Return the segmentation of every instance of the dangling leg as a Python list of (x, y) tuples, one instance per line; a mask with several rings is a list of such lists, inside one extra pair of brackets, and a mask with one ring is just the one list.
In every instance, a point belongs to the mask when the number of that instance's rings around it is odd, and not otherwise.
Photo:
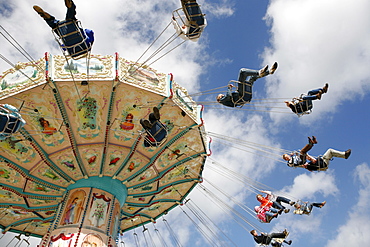
[(273, 208), (280, 210), (284, 210), (286, 208), (278, 202), (277, 201), (275, 202), (274, 200), (272, 207), (273, 205)]
[(323, 89), (323, 93), (327, 93), (329, 85), (328, 83), (325, 83), (324, 87), (321, 89)]
[(308, 143), (310, 144), (306, 144), (301, 150), (301, 152), (300, 150), (301, 155), (305, 155), (308, 151), (312, 149), (313, 145), (312, 143)]
[(152, 122), (152, 124), (157, 121), (160, 120), (160, 116), (159, 109), (157, 107), (153, 107), (153, 112), (149, 114), (149, 120), (151, 124)]
[(274, 218), (278, 216), (278, 213), (275, 213), (271, 211), (267, 211), (265, 212), (266, 216), (267, 216), (271, 218)]
[(241, 83), (238, 83), (238, 91), (239, 97), (243, 98), (244, 102), (249, 102), (252, 98), (252, 88), (254, 81), (256, 81), (259, 77), (259, 71), (250, 69), (242, 68), (239, 73), (238, 80)]
[(321, 203), (312, 203), (311, 205), (315, 207), (322, 208), (326, 203), (326, 201), (325, 201)]
[(289, 245), (291, 245), (292, 241), (293, 240), (286, 241), (285, 239), (283, 242)]
[(238, 81), (244, 83), (246, 80), (248, 76), (249, 76), (254, 79), (253, 82), (259, 77), (259, 71), (257, 70), (255, 70), (243, 68), (241, 69), (240, 70), (238, 78)]
[(140, 119), (140, 123), (144, 129), (149, 130), (152, 128), (152, 125), (148, 120), (144, 119)]
[(317, 141), (315, 136), (312, 136), (312, 138), (308, 137), (308, 139), (309, 143), (302, 148), (300, 152), (301, 156), (300, 158), (303, 160), (303, 157), (305, 160), (305, 156), (308, 151), (311, 150), (314, 144), (317, 144)]
[(34, 5), (33, 8), (46, 22), (53, 30), (56, 27), (59, 20), (56, 20), (55, 17), (46, 12), (40, 7), (36, 5)]
[(76, 20), (76, 7), (72, 0), (65, 0), (65, 4), (67, 8), (67, 12), (66, 15), (65, 20)]
[(279, 233), (271, 233), (269, 234), (271, 238), (285, 238), (286, 236), (287, 235), (283, 232)]
[(322, 93), (324, 92), (322, 88), (318, 88), (318, 89), (311, 90), (307, 93), (308, 95), (301, 98), (304, 100), (314, 100), (319, 99), (320, 101)]
[(345, 158), (345, 152), (339, 151), (329, 148), (322, 157), (325, 160), (329, 160), (333, 158), (334, 157)]
[(283, 202), (286, 203), (290, 205), (294, 205), (295, 203), (295, 202), (289, 199), (284, 197), (278, 196), (276, 200), (276, 202), (281, 203), (279, 202)]

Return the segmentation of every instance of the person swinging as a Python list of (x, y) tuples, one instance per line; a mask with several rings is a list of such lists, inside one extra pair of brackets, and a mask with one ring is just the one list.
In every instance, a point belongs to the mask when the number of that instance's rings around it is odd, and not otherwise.
[(54, 32), (60, 39), (62, 49), (67, 51), (70, 56), (74, 59), (79, 59), (79, 58), (87, 56), (92, 47), (94, 40), (94, 34), (93, 30), (87, 29), (83, 29), (77, 24), (79, 23), (76, 18), (76, 6), (72, 0), (65, 0), (65, 5), (67, 9), (65, 20), (61, 21), (56, 19), (55, 17), (44, 11), (40, 6), (34, 5), (33, 8), (46, 22), (50, 26)]
[(162, 123), (160, 121), (160, 115), (159, 110), (157, 107), (153, 107), (153, 112), (149, 114), (149, 120), (145, 119), (140, 119), (140, 123), (145, 130), (147, 134), (144, 138), (144, 146), (147, 147), (156, 147), (161, 145), (166, 139), (167, 135), (167, 131), (166, 126)]
[(290, 101), (285, 101), (286, 106), (290, 108), (294, 113), (299, 114), (309, 114), (313, 107), (313, 105), (312, 101), (315, 100), (321, 100), (322, 94), (327, 93), (329, 85), (330, 84), (326, 83), (323, 88), (314, 89), (307, 92), (307, 95), (301, 95), (301, 97), (294, 98)]
[(244, 68), (240, 69), (238, 80), (238, 87), (237, 91), (233, 92), (232, 91), (233, 84), (228, 84), (228, 91), (226, 95), (220, 93), (216, 98), (219, 103), (228, 107), (235, 107), (242, 106), (245, 104), (250, 102), (252, 98), (252, 88), (255, 81), (260, 78), (273, 74), (276, 70), (278, 66), (278, 62), (275, 62), (270, 70), (269, 70), (267, 65), (263, 68), (259, 70), (255, 70)]

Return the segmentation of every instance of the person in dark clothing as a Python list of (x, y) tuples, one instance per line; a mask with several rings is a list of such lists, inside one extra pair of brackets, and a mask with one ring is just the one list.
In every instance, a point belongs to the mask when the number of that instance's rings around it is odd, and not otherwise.
[(91, 48), (94, 41), (94, 34), (93, 30), (87, 29), (84, 30), (76, 25), (76, 7), (72, 0), (65, 0), (65, 4), (67, 9), (65, 20), (61, 21), (56, 19), (55, 17), (44, 11), (40, 6), (34, 5), (33, 8), (46, 22), (61, 39), (63, 43), (62, 48), (68, 51), (68, 54), (74, 58), (85, 55)]
[(311, 150), (314, 144), (317, 144), (317, 141), (315, 136), (311, 136), (313, 137), (308, 137), (308, 144), (307, 144), (301, 149), (299, 153), (297, 152), (293, 152), (290, 154), (283, 154), (283, 159), (287, 161), (287, 165), (290, 167), (299, 167), (305, 164), (306, 160), (306, 156), (307, 152)]
[(290, 108), (293, 112), (299, 114), (312, 110), (313, 106), (312, 100), (321, 100), (321, 98), (322, 94), (327, 93), (329, 85), (330, 84), (326, 83), (323, 88), (322, 88), (315, 89), (308, 91), (307, 95), (296, 98), (295, 98), (291, 101), (285, 101), (286, 106)]
[(259, 244), (267, 245), (271, 244), (271, 246), (277, 247), (281, 247), (282, 245), (282, 244), (276, 241), (275, 238), (284, 239), (283, 242), (289, 245), (291, 245), (292, 241), (291, 240), (287, 241), (285, 240), (289, 233), (285, 229), (283, 232), (279, 233), (271, 233), (269, 234), (260, 232), (262, 233), (259, 236), (256, 230), (252, 230), (251, 232), (250, 230), (251, 235), (253, 236), (256, 243)]
[(228, 91), (225, 95), (220, 93), (216, 98), (218, 102), (225, 106), (232, 107), (242, 106), (246, 103), (250, 102), (252, 98), (252, 87), (255, 81), (259, 78), (266, 76), (275, 72), (278, 66), (277, 62), (275, 62), (270, 70), (268, 70), (268, 64), (263, 68), (259, 70), (255, 70), (249, 69), (244, 68), (240, 69), (238, 80), (238, 87), (237, 91), (233, 92), (232, 91), (233, 84), (228, 84)]
[(144, 142), (144, 146), (147, 147), (153, 146), (157, 146), (161, 145), (161, 142), (166, 138), (167, 134), (166, 126), (162, 123), (160, 121), (160, 115), (159, 110), (157, 107), (153, 107), (153, 112), (149, 114), (149, 120), (145, 119), (140, 119), (140, 123), (145, 130), (147, 134), (145, 137)]

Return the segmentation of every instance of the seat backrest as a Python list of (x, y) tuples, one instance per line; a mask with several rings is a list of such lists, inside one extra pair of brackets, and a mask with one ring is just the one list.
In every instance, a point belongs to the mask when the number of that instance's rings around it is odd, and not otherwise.
[(191, 25), (201, 26), (205, 24), (205, 21), (204, 14), (202, 14), (200, 7), (196, 2), (188, 2), (184, 4), (184, 11)]
[(294, 103), (294, 107), (293, 111), (296, 113), (303, 113), (309, 111), (313, 108), (313, 105), (311, 100), (304, 100), (302, 101), (295, 101)]
[(4, 113), (1, 113), (0, 111), (0, 133), (4, 133), (4, 129), (5, 131), (7, 124), (8, 126), (9, 119), (8, 115)]
[(144, 145), (144, 146), (148, 147), (149, 146), (160, 146), (166, 139), (168, 133), (167, 132), (166, 126), (159, 121), (156, 121), (151, 129), (147, 130), (146, 129), (147, 134), (145, 138)]
[(84, 55), (91, 50), (91, 44), (86, 44), (87, 37), (84, 30), (79, 26), (79, 22), (75, 20), (69, 20), (67, 21), (63, 21), (59, 22), (57, 27), (54, 29), (55, 33), (59, 36), (64, 46), (63, 48), (67, 50), (69, 55), (73, 58), (76, 58), (82, 55)]
[(2, 113), (0, 113), (0, 133), (10, 134), (14, 133), (18, 131), (20, 127), (20, 122), (19, 118), (9, 115)]

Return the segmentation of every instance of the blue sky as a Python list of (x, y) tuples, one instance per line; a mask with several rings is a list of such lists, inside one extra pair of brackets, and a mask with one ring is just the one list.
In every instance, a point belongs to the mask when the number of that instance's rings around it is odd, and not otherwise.
[[(334, 158), (327, 172), (311, 173), (305, 170), (288, 168), (284, 163), (260, 157), (261, 153), (248, 153), (224, 145), (215, 138), (212, 146), (213, 154), (207, 162), (204, 171), (205, 182), (201, 184), (214, 193), (220, 193), (207, 182), (215, 183), (226, 193), (251, 209), (257, 204), (254, 195), (249, 192), (248, 186), (232, 181), (210, 169), (215, 161), (231, 170), (274, 188), (276, 193), (314, 202), (328, 201), (323, 209), (315, 209), (310, 216), (284, 215), (269, 224), (262, 224), (249, 217), (251, 223), (267, 231), (290, 229), (293, 246), (365, 246), (370, 240), (370, 214), (366, 208), (370, 201), (370, 169), (367, 154), (370, 149), (369, 115), (370, 95), (369, 71), (370, 53), (370, 2), (366, 0), (272, 0), (198, 0), (209, 22), (204, 33), (197, 43), (187, 42), (151, 66), (162, 73), (173, 73), (175, 81), (188, 89), (190, 93), (226, 86), (229, 80), (236, 80), (240, 67), (258, 69), (275, 61), (279, 61), (279, 68), (275, 74), (256, 81), (254, 88), (254, 99), (273, 98), (291, 98), (314, 88), (322, 87), (326, 81), (330, 84), (329, 91), (320, 101), (315, 101), (313, 113), (299, 118), (287, 109), (278, 109), (284, 113), (230, 110), (218, 105), (206, 106), (204, 115), (206, 130), (215, 133), (272, 147), (294, 150), (301, 148), (307, 142), (307, 136), (315, 135), (319, 142), (310, 153), (314, 155), (323, 154), (329, 147), (341, 150), (352, 149), (353, 153), (348, 160)], [(106, 55), (119, 52), (121, 56), (131, 60), (136, 60), (156, 36), (169, 22), (172, 10), (180, 6), (180, 0), (144, 0), (76, 1), (78, 16), (85, 28), (94, 29), (96, 36), (93, 53)], [(45, 51), (60, 54), (48, 27), (31, 8), (34, 3), (40, 6), (62, 19), (65, 13), (63, 1), (36, 0), (32, 2), (21, 0), (8, 1), (0, 0), (0, 22), (34, 58), (41, 58)], [(252, 237), (215, 204), (205, 198), (198, 188), (188, 195), (192, 202), (204, 210), (212, 221), (230, 237), (237, 246), (255, 246)], [(213, 246), (206, 241), (179, 207), (165, 217), (184, 246)], [(0, 52), (14, 63), (26, 61), (2, 40)], [(171, 236), (161, 220), (155, 225), (168, 242)], [(122, 236), (127, 246), (135, 246), (132, 231)], [(215, 94), (195, 98), (200, 101), (215, 101)], [(10, 67), (0, 61), (1, 72)], [(235, 206), (231, 199), (222, 198), (228, 205)], [(143, 245), (142, 228), (137, 230)], [(275, 106), (284, 107), (282, 100)], [(150, 231), (154, 239), (155, 233)]]

